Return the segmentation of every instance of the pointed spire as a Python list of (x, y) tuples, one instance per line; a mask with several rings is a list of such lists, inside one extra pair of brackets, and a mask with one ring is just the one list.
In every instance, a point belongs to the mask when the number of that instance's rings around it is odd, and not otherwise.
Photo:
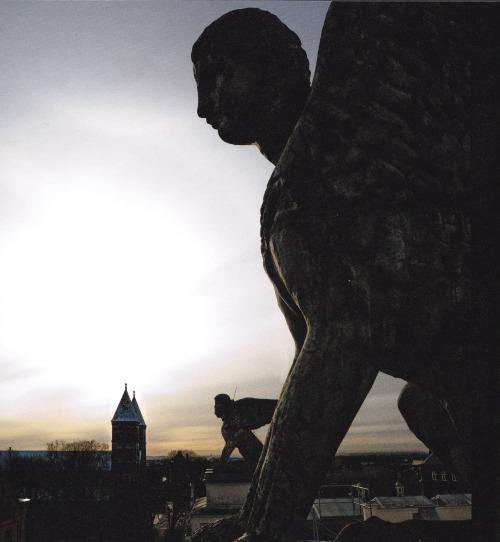
[(145, 421), (143, 417), (136, 399), (135, 395), (135, 391), (134, 390), (133, 395), (132, 405), (135, 411), (140, 425), (145, 426), (146, 426)]
[(135, 407), (131, 400), (127, 390), (127, 384), (125, 384), (125, 390), (120, 401), (115, 413), (112, 419), (112, 422), (132, 422), (141, 423), (141, 419), (138, 415)]

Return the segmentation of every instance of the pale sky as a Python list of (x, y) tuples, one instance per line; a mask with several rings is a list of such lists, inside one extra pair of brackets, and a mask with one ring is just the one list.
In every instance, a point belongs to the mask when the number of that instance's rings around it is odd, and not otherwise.
[[(134, 390), (148, 428), (148, 455), (159, 455), (180, 447), (219, 455), (223, 445), (219, 420), (213, 415), (213, 396), (222, 393), (277, 399), (293, 357), (294, 346), (261, 263), (259, 230), (260, 204), (273, 166), (253, 147), (235, 147), (222, 142), (215, 131), (196, 115), (197, 98), (190, 57), (191, 46), (208, 23), (232, 9), (256, 5), (277, 15), (298, 34), (313, 66), (328, 2), (177, 1), (147, 2), (110, 1), (0, 2), (0, 252), (0, 449), (45, 449), (48, 440), (94, 439), (110, 443), (111, 420), (127, 381), (129, 392)], [(425, 449), (407, 429), (395, 405), (402, 381), (381, 375), (341, 447), (341, 452)]]

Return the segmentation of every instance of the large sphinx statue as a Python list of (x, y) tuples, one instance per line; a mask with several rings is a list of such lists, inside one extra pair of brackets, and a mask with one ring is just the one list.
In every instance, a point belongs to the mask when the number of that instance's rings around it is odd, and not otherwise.
[(224, 141), (234, 144), (255, 144), (276, 167), (265, 192), (261, 213), (262, 257), (296, 346), (296, 354), (281, 395), (245, 506), (239, 517), (202, 530), (195, 540), (294, 542), (330, 463), (380, 370), (408, 382), (400, 397), (400, 409), (414, 433), (458, 473), (474, 484), (475, 520), (482, 540), (493, 540), (486, 517), (487, 471), (496, 465), (486, 445), (495, 421), (487, 407), (491, 397), (488, 385), (494, 352), (491, 312), (497, 295), (497, 282), (489, 256), (493, 249), (494, 203), (498, 178), (490, 158), (489, 138), (494, 131), (491, 96), (494, 84), (493, 37), (499, 9), (494, 5), (405, 3), (332, 3), (323, 28), (314, 80), (310, 89), (308, 61), (297, 36), (270, 13), (250, 8), (229, 12), (207, 27), (193, 47), (192, 57), (199, 98), (198, 114), (214, 127)]

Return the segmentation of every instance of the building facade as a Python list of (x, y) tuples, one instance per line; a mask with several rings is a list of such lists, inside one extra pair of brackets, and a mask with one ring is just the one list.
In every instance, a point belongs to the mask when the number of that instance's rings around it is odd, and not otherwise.
[(450, 495), (439, 495), (431, 499), (424, 496), (387, 497), (383, 496), (374, 498), (368, 503), (363, 505), (363, 518), (365, 521), (372, 517), (377, 517), (387, 522), (396, 523), (412, 520), (441, 521), (462, 521), (471, 520), (472, 515), (471, 510), (471, 505), (472, 501), (471, 494), (454, 494)]
[(431, 498), (439, 494), (456, 494), (469, 493), (471, 490), (470, 484), (463, 480), (455, 473), (449, 470), (439, 459), (436, 455), (430, 454), (424, 461), (414, 467), (417, 474), (421, 490), (421, 494), (429, 498)]
[(29, 499), (16, 499), (13, 494), (11, 487), (3, 482), (0, 486), (0, 542), (25, 542), (25, 521), (27, 508)]

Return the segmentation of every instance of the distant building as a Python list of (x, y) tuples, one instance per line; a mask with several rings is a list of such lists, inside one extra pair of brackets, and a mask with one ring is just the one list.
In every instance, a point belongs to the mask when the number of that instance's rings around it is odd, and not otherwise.
[(133, 399), (131, 400), (127, 390), (127, 384), (125, 384), (125, 389), (111, 422), (112, 426), (112, 451), (111, 455), (112, 471), (121, 473), (132, 472), (146, 465), (146, 425), (135, 396), (135, 392), (133, 392)]
[(372, 516), (376, 516), (385, 521), (393, 522), (399, 522), (413, 519), (420, 509), (428, 508), (433, 510), (435, 505), (431, 500), (424, 496), (389, 497), (381, 496), (371, 500), (368, 506), (363, 507), (363, 515), (365, 520)]
[(240, 510), (244, 503), (250, 487), (250, 482), (223, 482), (219, 481), (213, 482), (209, 479), (205, 481), (206, 491), (206, 496), (196, 500), (191, 516), (191, 528), (193, 533), (198, 529), (203, 526), (234, 515)]
[(471, 519), (471, 494), (454, 494), (452, 495), (439, 495), (431, 499), (424, 496), (387, 497), (382, 496), (372, 499), (368, 505), (363, 505), (363, 519), (366, 520), (372, 516), (376, 516), (385, 521), (396, 523), (409, 520), (446, 521), (462, 521)]
[[(437, 495), (431, 499), (436, 506), (436, 515), (438, 519), (445, 520), (453, 520), (457, 521), (462, 520), (470, 520), (472, 517), (472, 495), (469, 493), (465, 494), (459, 494)], [(421, 519), (427, 519), (425, 516)]]
[(459, 477), (457, 474), (450, 470), (441, 462), (437, 456), (431, 453), (423, 462), (412, 467), (416, 472), (418, 477), (421, 490), (421, 494), (429, 498), (439, 494), (453, 494), (466, 493), (470, 492), (470, 485)]
[(17, 499), (15, 498), (9, 485), (3, 482), (0, 486), (0, 540), (7, 542), (25, 542), (25, 521), (27, 506), (29, 499)]

